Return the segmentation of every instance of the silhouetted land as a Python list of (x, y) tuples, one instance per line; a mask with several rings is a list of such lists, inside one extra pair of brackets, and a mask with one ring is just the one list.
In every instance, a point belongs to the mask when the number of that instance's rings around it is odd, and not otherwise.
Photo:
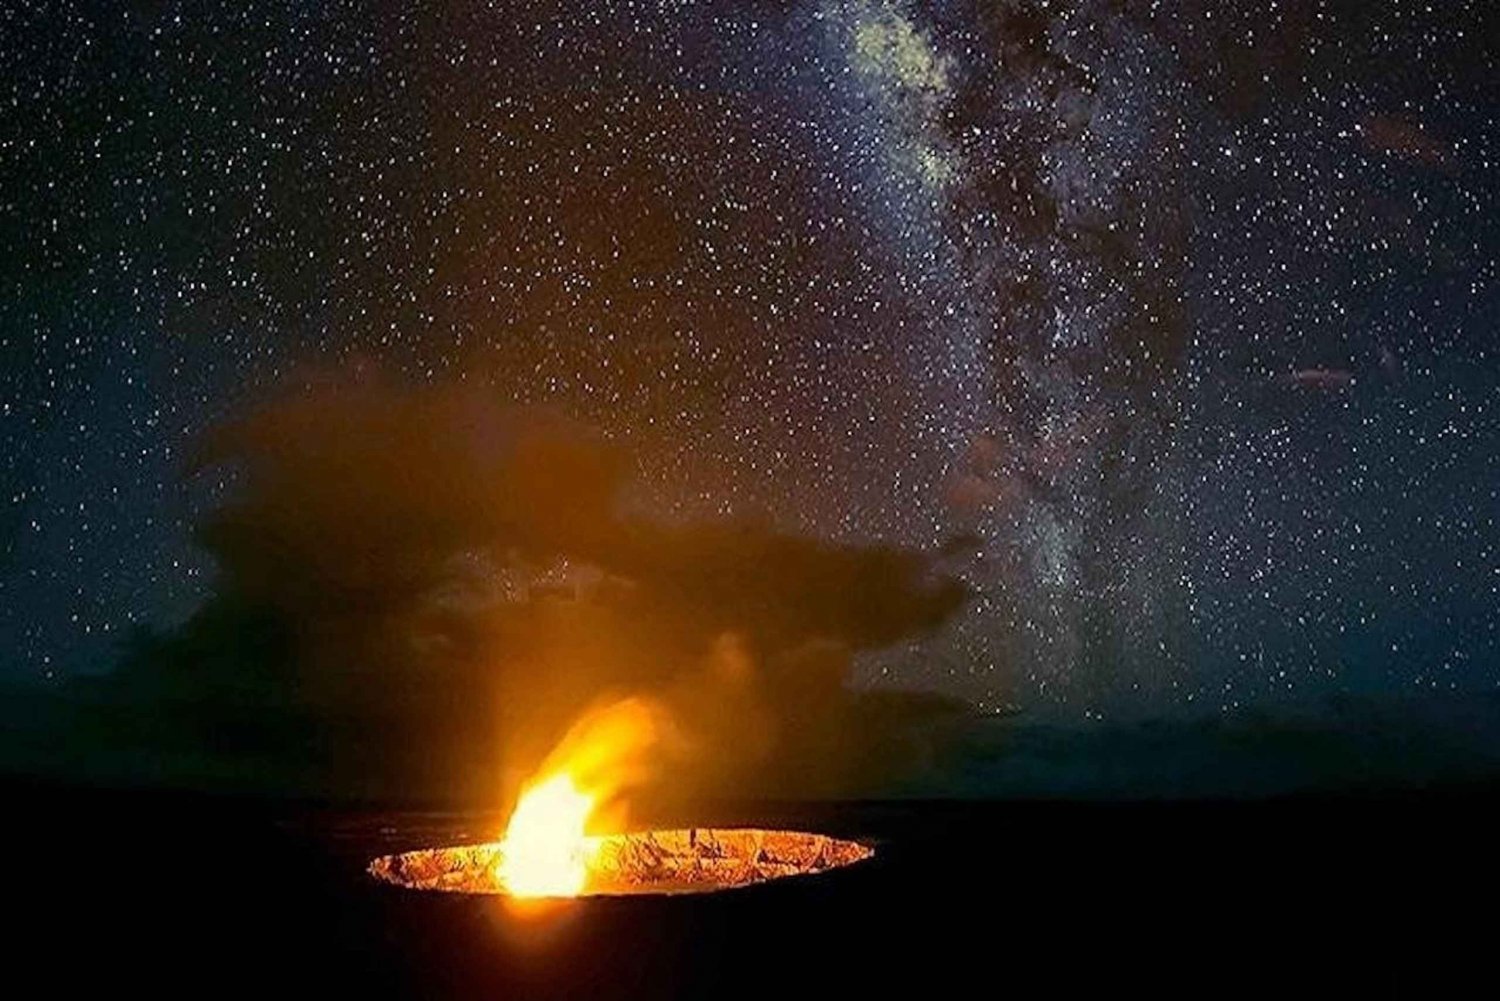
[(846, 870), (707, 897), (577, 901), (552, 916), (518, 918), (494, 899), (416, 894), (375, 883), (362, 870), (374, 853), (492, 835), (494, 816), (90, 789), (11, 782), (4, 791), (9, 821), (9, 956), (56, 996), (74, 996), (86, 987), (150, 996), (597, 998), (764, 997), (1000, 997), (1023, 989), (1073, 997), (1086, 987), (1146, 996), (1334, 993), (1338, 996), (1433, 996), (1488, 954), (1495, 872), (1491, 814), (1498, 787), (1482, 783), (1398, 794), (1178, 803), (926, 802), (719, 806), (689, 818), (696, 823), (770, 823), (860, 837), (878, 845), (877, 859)]

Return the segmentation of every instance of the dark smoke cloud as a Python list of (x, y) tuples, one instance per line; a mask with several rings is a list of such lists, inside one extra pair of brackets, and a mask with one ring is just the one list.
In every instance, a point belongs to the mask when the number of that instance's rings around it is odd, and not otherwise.
[(246, 731), (249, 745), (294, 744), (261, 749), (300, 765), (341, 792), (501, 796), (542, 759), (570, 721), (601, 698), (643, 695), (662, 702), (680, 730), (662, 787), (672, 794), (821, 789), (834, 788), (868, 765), (910, 753), (885, 739), (913, 716), (933, 713), (931, 701), (853, 697), (844, 686), (853, 654), (935, 628), (961, 605), (965, 592), (922, 554), (879, 546), (836, 545), (745, 523), (670, 524), (626, 510), (629, 456), (557, 414), (508, 410), (476, 390), (400, 387), (369, 380), (358, 384), (327, 382), (289, 394), (205, 436), (193, 467), (233, 470), (232, 496), (201, 526), (200, 539), (220, 567), (217, 595), (175, 635), (138, 637), (119, 683), (178, 700), (188, 718), (215, 718), (214, 732)]

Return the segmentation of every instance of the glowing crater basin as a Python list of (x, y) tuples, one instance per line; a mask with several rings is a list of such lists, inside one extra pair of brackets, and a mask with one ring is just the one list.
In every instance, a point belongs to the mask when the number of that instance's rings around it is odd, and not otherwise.
[[(779, 830), (694, 828), (591, 837), (587, 881), (579, 896), (701, 893), (729, 889), (786, 877), (822, 872), (871, 858), (873, 850), (865, 845), (818, 834)], [(380, 880), (408, 888), (470, 894), (508, 894), (496, 873), (503, 859), (498, 842), (412, 851), (372, 860), (367, 871)]]

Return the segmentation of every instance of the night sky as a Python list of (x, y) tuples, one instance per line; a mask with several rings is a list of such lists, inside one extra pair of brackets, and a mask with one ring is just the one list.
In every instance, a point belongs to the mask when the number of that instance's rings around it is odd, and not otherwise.
[(811, 538), (944, 550), (975, 596), (941, 632), (859, 660), (855, 680), (1069, 717), (1234, 709), (1350, 693), (1493, 692), (1500, 683), (1500, 318), (1495, 20), (1488, 2), (1204, 3), (1196, 1), (659, 3), (6, 3), (0, 15), (0, 672), (41, 685), (109, 669), (131, 625), (180, 623), (212, 593), (215, 570), (192, 528), (233, 486), (232, 470), (188, 475), (187, 460), (204, 429), (309, 373), (391, 371), (411, 383), (461, 384), (584, 419), (629, 450), (639, 509), (668, 522), (747, 516)]

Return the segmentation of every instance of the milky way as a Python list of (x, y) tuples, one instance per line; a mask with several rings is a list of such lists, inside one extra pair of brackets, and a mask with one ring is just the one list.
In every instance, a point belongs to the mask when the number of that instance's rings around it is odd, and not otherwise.
[(213, 574), (190, 529), (229, 483), (182, 472), (196, 434), (277, 385), (329, 367), (394, 370), (413, 381), (461, 381), (581, 416), (640, 455), (638, 505), (668, 519), (749, 515), (810, 536), (950, 548), (976, 599), (942, 635), (864, 662), (858, 679), (1070, 714), (1236, 708), (1274, 698), (1495, 687), (1500, 569), (1500, 375), (1496, 366), (1496, 97), (1484, 4), (937, 3), (814, 0), (784, 4), (502, 4), (447, 10), (349, 3), (311, 12), (253, 3), (212, 7), (10, 4), (0, 16), (0, 288), (0, 643), (8, 676), (37, 681), (103, 669), (132, 623), (178, 621), (205, 597)]

